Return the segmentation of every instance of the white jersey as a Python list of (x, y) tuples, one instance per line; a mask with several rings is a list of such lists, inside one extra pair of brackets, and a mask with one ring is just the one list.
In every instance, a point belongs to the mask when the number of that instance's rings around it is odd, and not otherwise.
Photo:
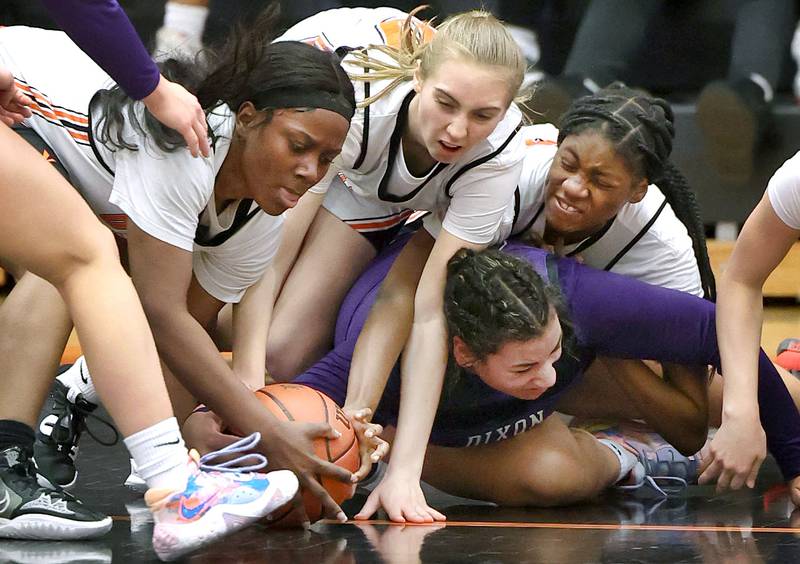
[[(641, 202), (625, 204), (609, 225), (598, 233), (579, 243), (565, 247), (564, 254), (579, 254), (587, 265), (627, 275), (651, 284), (683, 291), (699, 296), (703, 295), (701, 279), (691, 239), (686, 228), (676, 216), (660, 189), (651, 184)], [(506, 216), (494, 241), (499, 242), (512, 235), (518, 235), (530, 231), (542, 237), (545, 227), (544, 207), (546, 184), (550, 168), (557, 149), (558, 130), (551, 124), (523, 127), (523, 141), (526, 153), (517, 193), (509, 204)]]
[(12, 71), (19, 87), (34, 98), (33, 115), (22, 123), (31, 128), (48, 144), (67, 170), (75, 187), (95, 212), (117, 233), (124, 237), (128, 218), (149, 235), (193, 254), (194, 273), (202, 287), (216, 298), (226, 302), (238, 302), (247, 288), (259, 280), (277, 250), (283, 221), (283, 216), (269, 216), (248, 200), (235, 202), (217, 215), (214, 199), (214, 180), (227, 154), (235, 119), (226, 106), (209, 115), (209, 123), (218, 136), (210, 158), (193, 158), (186, 149), (165, 153), (129, 125), (124, 126), (124, 139), (138, 146), (138, 150), (110, 150), (97, 141), (99, 111), (90, 111), (90, 102), (99, 90), (113, 87), (113, 81), (63, 33), (23, 27), (0, 28), (0, 62)]
[[(478, 144), (454, 163), (437, 165), (423, 177), (416, 177), (406, 167), (401, 140), (407, 107), (414, 95), (411, 80), (402, 83), (377, 101), (356, 111), (342, 151), (327, 175), (312, 191), (326, 194), (323, 206), (359, 231), (377, 231), (397, 226), (414, 210), (432, 211), (426, 218), (426, 227), (435, 237), (441, 228), (466, 241), (477, 244), (488, 244), (497, 230), (519, 175), (523, 151), (518, 130), (521, 124), (521, 113), (515, 104), (511, 105), (503, 119), (487, 139)], [(401, 27), (408, 14), (392, 9), (343, 8), (320, 13), (292, 27), (279, 39), (304, 41), (329, 50), (364, 47), (374, 44), (395, 45), (399, 40)], [(390, 81), (354, 82), (357, 102), (381, 91)], [(343, 65), (350, 73), (361, 73), (364, 69), (350, 64), (354, 59), (345, 57)], [(419, 23), (418, 34), (432, 34), (431, 28)], [(373, 49), (369, 56), (386, 57)]]
[(800, 230), (800, 151), (784, 163), (773, 175), (768, 183), (767, 192), (770, 202), (775, 212), (781, 220), (789, 227), (796, 230)]

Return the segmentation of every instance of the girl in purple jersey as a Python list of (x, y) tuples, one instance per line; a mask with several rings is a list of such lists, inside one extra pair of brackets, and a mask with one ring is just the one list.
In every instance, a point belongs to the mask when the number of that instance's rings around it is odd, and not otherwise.
[[(720, 365), (715, 329), (715, 306), (709, 301), (554, 257), (541, 250), (513, 242), (505, 247), (505, 253), (461, 251), (449, 262), (445, 301), (450, 344), (449, 368), (421, 475), (426, 481), (450, 493), (512, 505), (555, 505), (586, 499), (618, 481), (640, 486), (648, 476), (661, 477), (650, 459), (668, 463), (670, 478), (695, 479), (698, 459), (683, 456), (653, 435), (626, 431), (624, 435), (604, 433), (598, 438), (576, 429), (569, 429), (551, 414), (561, 394), (580, 381), (581, 373), (600, 356), (613, 365), (611, 358), (656, 360), (669, 365)], [(699, 449), (707, 429), (706, 381), (703, 376), (673, 380), (642, 372), (625, 374), (623, 369), (619, 377), (635, 380), (637, 402), (648, 424), (687, 454)], [(348, 374), (355, 345), (382, 282), (406, 242), (400, 241), (375, 260), (351, 290), (343, 304), (336, 327), (335, 349), (294, 381), (314, 387), (341, 403), (348, 392)], [(763, 351), (759, 361), (758, 396), (762, 406), (761, 417), (769, 447), (791, 487), (793, 501), (800, 502), (800, 416), (779, 375)], [(400, 396), (399, 367), (394, 366), (373, 418), (376, 425), (396, 425)], [(380, 506), (374, 493), (358, 516), (367, 517)], [(403, 520), (403, 514), (388, 512), (392, 519)]]

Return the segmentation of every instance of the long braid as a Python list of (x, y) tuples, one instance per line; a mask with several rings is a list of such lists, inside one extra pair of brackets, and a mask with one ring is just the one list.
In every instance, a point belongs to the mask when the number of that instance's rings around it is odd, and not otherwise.
[(701, 219), (700, 210), (695, 195), (683, 174), (671, 162), (667, 162), (661, 179), (658, 184), (677, 217), (686, 227), (692, 240), (695, 255), (700, 273), (701, 281), (705, 298), (715, 302), (716, 296), (716, 288), (714, 274), (711, 266), (707, 248), (704, 225)]
[(559, 145), (567, 136), (590, 130), (599, 132), (615, 146), (615, 150), (629, 163), (634, 173), (660, 188), (677, 217), (685, 226), (691, 238), (705, 297), (713, 301), (716, 296), (715, 280), (708, 255), (704, 230), (695, 196), (684, 177), (669, 160), (674, 136), (673, 113), (668, 103), (617, 83), (592, 95), (578, 99), (563, 117), (558, 140)]

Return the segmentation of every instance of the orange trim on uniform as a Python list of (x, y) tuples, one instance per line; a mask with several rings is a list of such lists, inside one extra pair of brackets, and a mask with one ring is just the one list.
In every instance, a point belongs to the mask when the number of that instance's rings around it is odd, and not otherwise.
[(356, 223), (357, 220), (346, 222), (349, 226), (358, 231), (365, 230), (377, 230), (386, 229), (394, 226), (408, 218), (413, 212), (413, 210), (406, 210), (395, 216), (390, 218), (377, 221), (369, 221), (361, 223)]
[[(384, 40), (385, 45), (398, 49), (401, 48), (401, 44), (406, 18), (391, 17), (378, 23), (376, 27)], [(430, 42), (436, 32), (435, 28), (427, 23), (416, 18), (412, 18), (413, 32), (423, 44)]]
[[(46, 110), (40, 107), (40, 110), (48, 117), (56, 116), (59, 118), (64, 118), (80, 125), (88, 126), (88, 118), (80, 114), (73, 113), (66, 110), (53, 108), (52, 110)], [(15, 81), (17, 87), (33, 97), (36, 102), (42, 102), (51, 107), (53, 107), (52, 102), (45, 96), (39, 92), (35, 91), (27, 85), (23, 84), (18, 81)]]

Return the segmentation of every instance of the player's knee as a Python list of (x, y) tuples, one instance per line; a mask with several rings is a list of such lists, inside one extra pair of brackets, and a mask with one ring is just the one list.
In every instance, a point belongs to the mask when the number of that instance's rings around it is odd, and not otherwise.
[(112, 232), (98, 224), (97, 227), (87, 231), (80, 243), (79, 249), (77, 250), (78, 260), (83, 264), (112, 265), (116, 268), (120, 263), (119, 252)]
[(291, 338), (279, 333), (273, 335), (271, 330), (267, 346), (266, 367), (271, 377), (278, 382), (288, 381), (301, 373), (307, 366), (307, 350), (302, 338)]
[(528, 505), (544, 507), (562, 505), (579, 501), (587, 497), (587, 492), (583, 492), (581, 476), (583, 472), (581, 463), (569, 449), (546, 447), (537, 450), (526, 469), (520, 489), (524, 505)]
[(93, 267), (105, 269), (112, 269), (121, 268), (118, 250), (112, 233), (98, 223), (97, 228), (83, 229), (78, 237), (74, 238), (63, 250), (60, 260), (54, 261), (55, 272), (50, 273), (50, 280), (57, 285), (66, 282), (77, 273), (82, 271), (89, 267)]

